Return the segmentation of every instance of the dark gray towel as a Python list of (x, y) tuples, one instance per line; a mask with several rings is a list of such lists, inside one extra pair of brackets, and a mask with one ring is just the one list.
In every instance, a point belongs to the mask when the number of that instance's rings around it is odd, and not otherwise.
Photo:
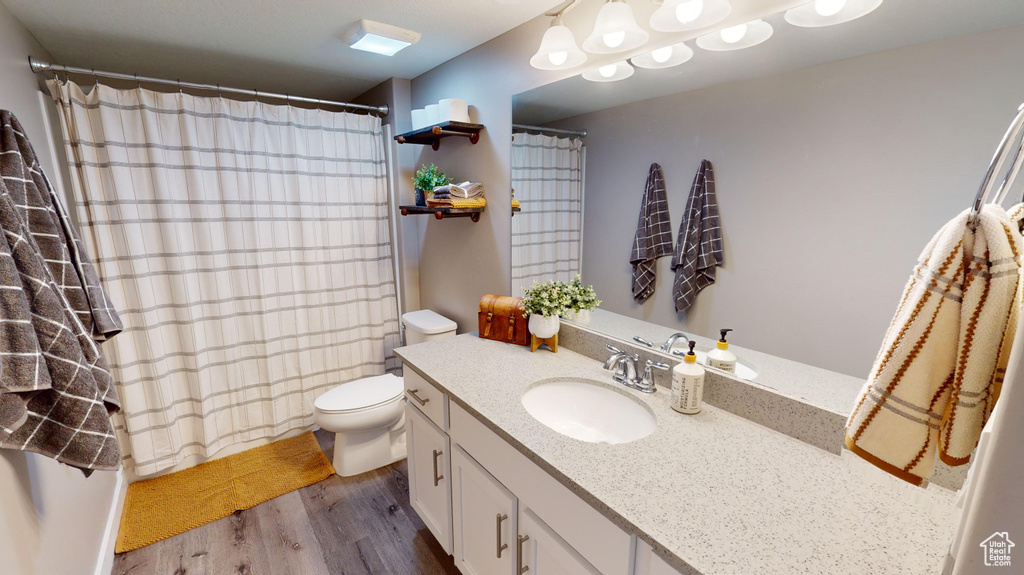
[(38, 452), (89, 473), (95, 469), (117, 469), (120, 465), (120, 450), (109, 415), (120, 407), (107, 365), (94, 338), (103, 339), (119, 331), (121, 325), (84, 254), (77, 237), (40, 168), (39, 163), (18, 122), (9, 112), (0, 111), (0, 227), (3, 233), (0, 248), (0, 328), (0, 447)]
[(676, 312), (682, 312), (689, 308), (699, 291), (715, 282), (716, 266), (723, 264), (722, 239), (715, 188), (713, 167), (710, 161), (705, 159), (696, 173), (681, 223), (672, 262), (672, 269), (675, 273), (673, 292)]
[(636, 231), (632, 247), (630, 262), (633, 266), (632, 281), (632, 293), (635, 301), (642, 303), (655, 292), (656, 266), (657, 258), (672, 254), (672, 240), (670, 219), (662, 170), (659, 164), (653, 163), (650, 167), (644, 192)]

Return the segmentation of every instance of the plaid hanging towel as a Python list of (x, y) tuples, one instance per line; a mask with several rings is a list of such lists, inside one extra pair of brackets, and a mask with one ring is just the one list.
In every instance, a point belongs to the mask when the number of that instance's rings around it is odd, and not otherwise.
[(715, 282), (715, 268), (723, 263), (723, 249), (712, 162), (704, 159), (695, 176), (680, 227), (672, 262), (672, 269), (675, 273), (673, 293), (676, 312), (682, 312), (689, 308), (700, 291)]
[[(889, 473), (917, 485), (924, 485), (933, 473), (936, 457), (953, 466), (967, 463), (999, 395), (1015, 333), (1023, 293), (1021, 251), (1024, 247), (1018, 226), (998, 205), (985, 205), (977, 218), (974, 230), (968, 223), (969, 211), (965, 211), (941, 228), (925, 248), (907, 285), (867, 381), (848, 420), (845, 443), (851, 451)], [(1020, 208), (1012, 210), (1020, 217)]]
[(633, 266), (632, 281), (632, 293), (635, 301), (641, 303), (648, 299), (655, 291), (656, 270), (655, 265), (657, 258), (672, 254), (671, 227), (663, 175), (660, 164), (652, 163), (650, 168), (642, 199), (640, 214), (631, 252), (630, 262)]
[(107, 365), (94, 338), (103, 339), (117, 333), (121, 325), (84, 254), (75, 232), (43, 173), (20, 125), (11, 113), (0, 110), (0, 174), (0, 227), (3, 233), (0, 239), (0, 340), (0, 447), (34, 451), (82, 469), (88, 475), (95, 469), (117, 469), (120, 465), (120, 449), (108, 414), (120, 407)]

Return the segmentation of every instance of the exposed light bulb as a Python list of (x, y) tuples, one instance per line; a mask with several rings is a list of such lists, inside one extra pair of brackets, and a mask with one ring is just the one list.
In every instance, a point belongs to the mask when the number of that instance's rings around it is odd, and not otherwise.
[(567, 60), (568, 56), (568, 52), (564, 51), (554, 51), (556, 52), (551, 52), (548, 56), (550, 63), (555, 66), (560, 66), (564, 64)]
[(610, 32), (603, 35), (602, 39), (605, 45), (610, 48), (615, 48), (619, 46), (624, 42), (626, 35), (625, 31), (619, 31), (617, 32)]
[(814, 8), (818, 15), (825, 17), (833, 16), (842, 10), (846, 4), (846, 0), (814, 0)]
[(617, 64), (607, 64), (609, 65), (601, 66), (598, 70), (600, 75), (605, 78), (611, 78), (616, 72), (617, 68)]
[(678, 21), (685, 24), (695, 21), (701, 14), (703, 10), (703, 0), (687, 0), (676, 6), (676, 17)]
[(732, 44), (736, 43), (743, 39), (748, 29), (747, 22), (739, 25), (727, 28), (721, 30), (720, 34), (722, 39), (725, 43)]
[(673, 53), (673, 46), (667, 46), (665, 47), (659, 48), (651, 52), (651, 57), (655, 62), (659, 63), (663, 63), (669, 60)]

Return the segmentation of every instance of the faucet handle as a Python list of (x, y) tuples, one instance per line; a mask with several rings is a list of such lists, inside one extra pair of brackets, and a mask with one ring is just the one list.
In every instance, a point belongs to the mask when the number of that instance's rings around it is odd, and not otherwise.
[(656, 368), (660, 370), (667, 370), (671, 367), (667, 364), (662, 362), (656, 362), (648, 359), (646, 362), (646, 366), (638, 386), (635, 387), (642, 392), (653, 393), (657, 390), (653, 378), (652, 368)]
[(654, 347), (653, 343), (639, 336), (635, 336), (634, 335), (633, 340), (637, 342), (645, 345), (648, 347)]
[(614, 353), (619, 354), (625, 354), (624, 352), (615, 347), (610, 344), (606, 344), (606, 348)]

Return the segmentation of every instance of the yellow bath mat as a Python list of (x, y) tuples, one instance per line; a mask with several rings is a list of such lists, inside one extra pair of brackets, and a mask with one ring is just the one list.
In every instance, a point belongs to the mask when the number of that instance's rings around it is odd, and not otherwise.
[(129, 485), (115, 548), (117, 554), (137, 549), (227, 516), (238, 510), (247, 509), (276, 497), (322, 480), (335, 472), (310, 431), (301, 435), (252, 449), (163, 476)]

